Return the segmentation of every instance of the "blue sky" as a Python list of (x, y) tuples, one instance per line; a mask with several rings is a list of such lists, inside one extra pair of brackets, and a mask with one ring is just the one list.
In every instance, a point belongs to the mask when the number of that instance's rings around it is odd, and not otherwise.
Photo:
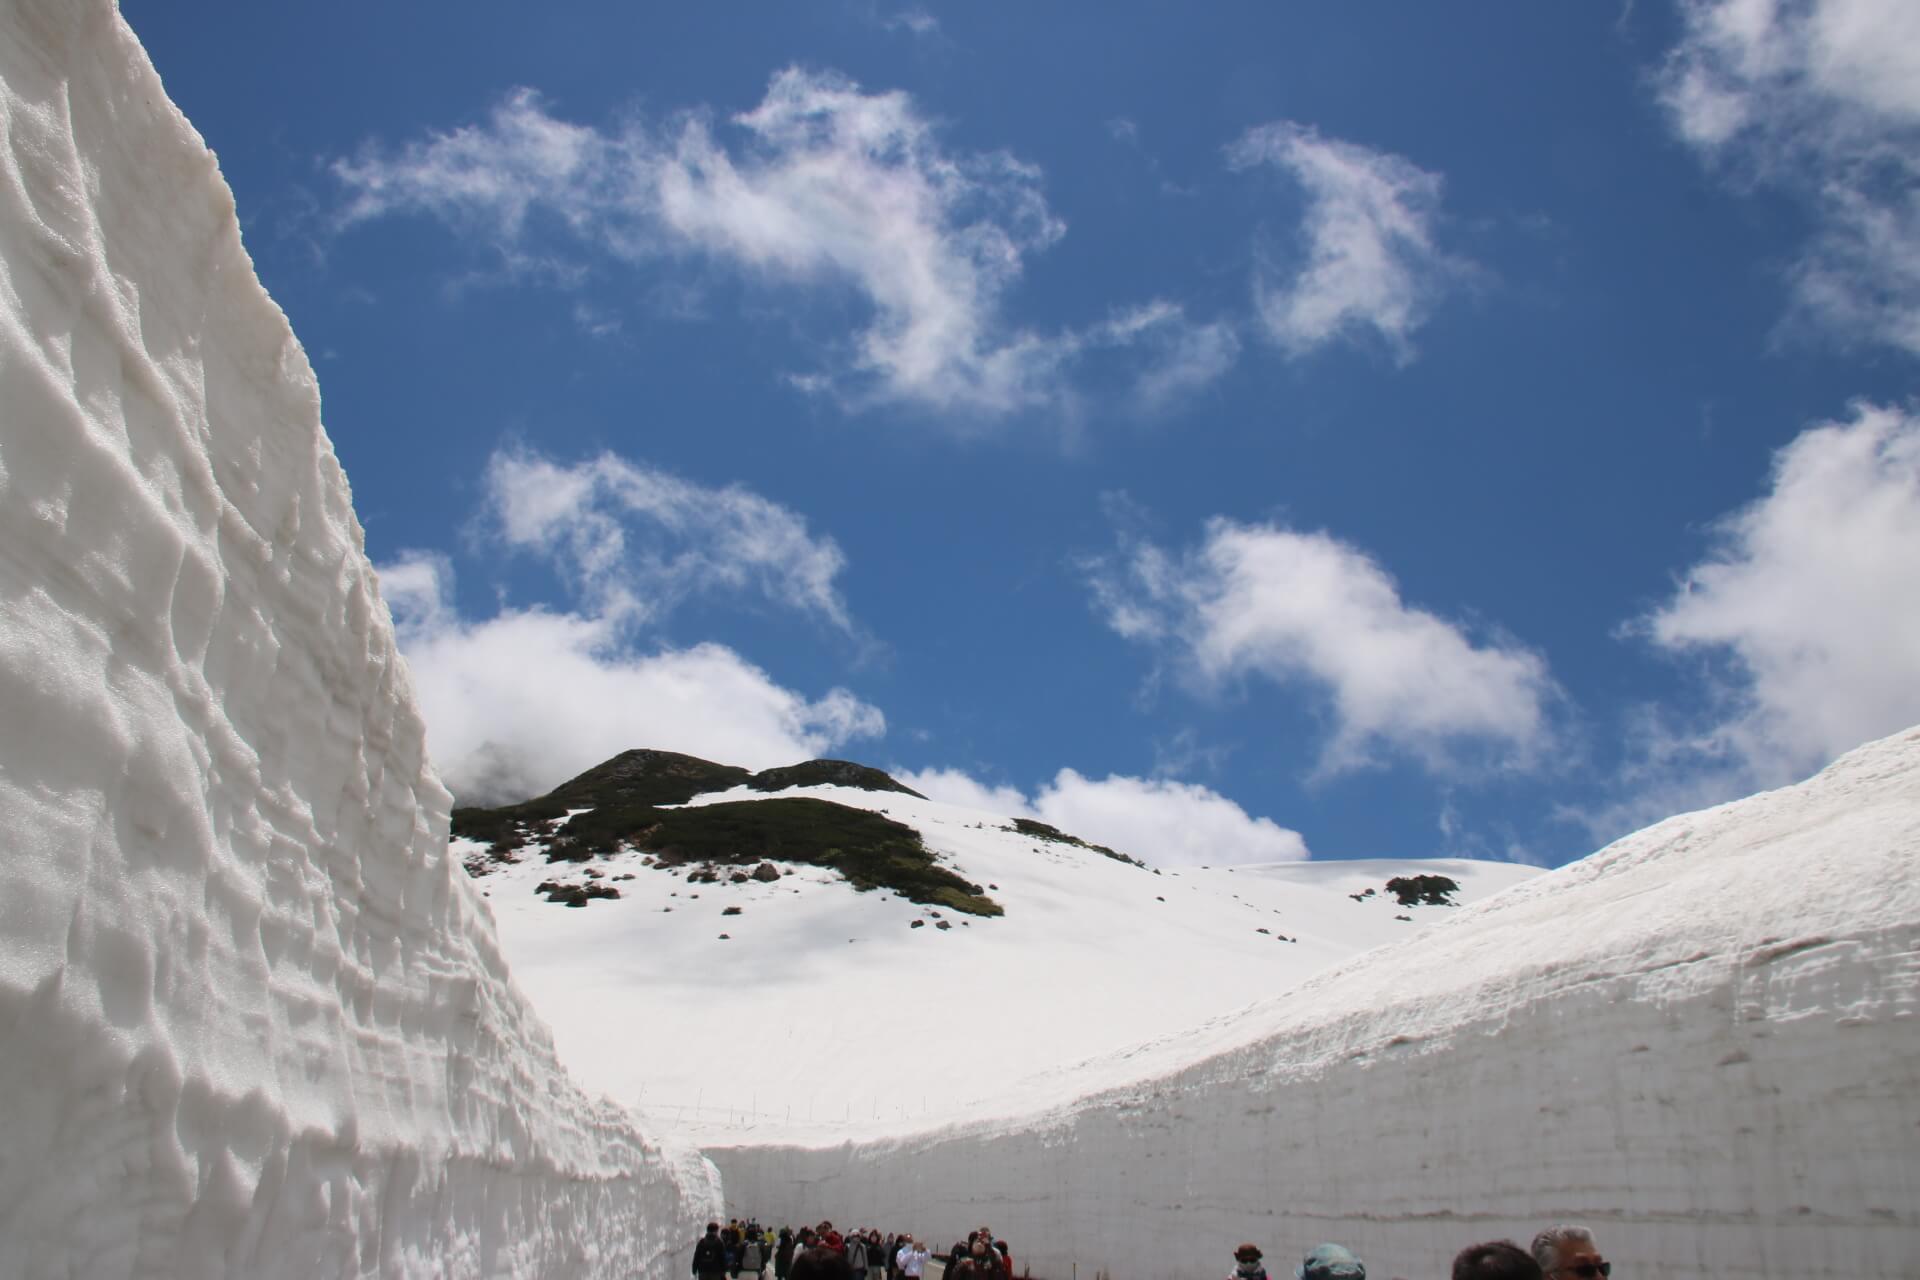
[(218, 154), (260, 273), (306, 345), (450, 785), (468, 799), (536, 792), (626, 746), (663, 746), (759, 767), (823, 753), (891, 766), (938, 793), (1026, 811), (1163, 862), (1447, 853), (1561, 863), (1653, 817), (1800, 777), (1848, 747), (1920, 719), (1920, 16), (1897, 0), (1440, 6), (802, 5), (459, 4), (124, 4), (172, 95)]

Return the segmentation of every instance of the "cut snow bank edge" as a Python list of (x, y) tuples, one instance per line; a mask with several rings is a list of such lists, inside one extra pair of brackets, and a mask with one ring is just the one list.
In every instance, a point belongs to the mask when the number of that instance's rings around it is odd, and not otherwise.
[(145, 55), (108, 0), (5, 0), (0, 6), (0, 831), (0, 1227), (0, 1273), (10, 1276), (663, 1275), (718, 1198), (710, 1164), (646, 1140), (623, 1109), (584, 1096), (557, 1066), (547, 1032), (506, 976), (487, 913), (446, 851), (448, 797), (428, 765), (421, 723), (320, 413), (314, 376), (285, 319), (257, 282), (213, 156), (168, 100)]
[[(1038, 1275), (1218, 1276), (1241, 1239), (1259, 1241), (1275, 1262), (1326, 1239), (1352, 1245), (1377, 1275), (1443, 1275), (1459, 1247), (1567, 1221), (1586, 1222), (1624, 1273), (1687, 1277), (1910, 1278), (1920, 1261), (1920, 762), (1920, 730), (1859, 749), (1807, 783), (1658, 824), (1567, 868), (1514, 887), (1396, 946), (1379, 949), (1207, 1028), (1033, 1081), (993, 1119), (888, 1141), (827, 1147), (711, 1147), (731, 1207), (910, 1226), (942, 1242), (988, 1222)], [(968, 1052), (935, 1036), (926, 1053)]]

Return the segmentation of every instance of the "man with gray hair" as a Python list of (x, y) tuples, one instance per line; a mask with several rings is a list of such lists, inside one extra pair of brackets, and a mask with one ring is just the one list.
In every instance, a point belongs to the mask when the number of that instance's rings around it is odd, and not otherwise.
[(1533, 1239), (1531, 1252), (1547, 1280), (1603, 1280), (1611, 1275), (1611, 1264), (1602, 1257), (1592, 1235), (1586, 1228), (1573, 1225), (1561, 1225), (1541, 1231)]

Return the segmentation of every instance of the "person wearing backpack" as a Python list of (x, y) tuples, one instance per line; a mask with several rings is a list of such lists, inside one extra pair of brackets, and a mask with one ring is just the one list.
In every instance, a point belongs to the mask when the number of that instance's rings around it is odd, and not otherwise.
[(696, 1245), (692, 1261), (692, 1271), (697, 1280), (723, 1280), (726, 1274), (727, 1259), (725, 1246), (720, 1236), (720, 1228), (717, 1222), (708, 1223), (706, 1234)]

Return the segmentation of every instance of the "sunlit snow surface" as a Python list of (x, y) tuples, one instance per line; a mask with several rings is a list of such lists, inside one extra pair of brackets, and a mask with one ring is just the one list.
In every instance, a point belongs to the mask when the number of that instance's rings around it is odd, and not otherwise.
[(643, 1140), (628, 1112), (582, 1094), (558, 1068), (545, 1030), (507, 979), (485, 909), (445, 846), (448, 799), (425, 760), (423, 734), (301, 348), (255, 278), (213, 157), (168, 101), (143, 52), (104, 0), (0, 0), (0, 832), (0, 1277), (660, 1275), (716, 1201), (710, 1165)]
[[(1367, 948), (1414, 934), (1459, 907), (1398, 905), (1382, 889), (1390, 876), (1425, 873), (1454, 877), (1466, 902), (1539, 874), (1533, 867), (1454, 860), (1360, 861), (1153, 871), (1087, 849), (1015, 833), (1007, 817), (892, 793), (813, 786), (785, 792), (876, 810), (917, 829), (945, 865), (986, 888), (1007, 914), (987, 919), (915, 904), (884, 890), (859, 894), (830, 870), (782, 863), (778, 882), (699, 884), (636, 853), (595, 860), (591, 868), (623, 896), (571, 909), (533, 892), (544, 881), (585, 883), (584, 869), (526, 851), (520, 864), (483, 877), (513, 972), (553, 1027), (563, 1060), (588, 1084), (643, 1107), (654, 1124), (709, 1141), (814, 1135), (826, 1140), (946, 1121), (970, 1112), (1029, 1076), (1183, 1029), (1275, 993)], [(994, 1052), (943, 1053), (939, 1044), (958, 1035), (994, 1043)], [(695, 803), (760, 799), (746, 790), (702, 796)]]
[[(778, 1146), (746, 1134), (732, 1150), (713, 1147), (730, 1203), (919, 1223), (938, 1237), (986, 1221), (1040, 1274), (1215, 1276), (1232, 1241), (1256, 1240), (1281, 1257), (1324, 1239), (1352, 1244), (1375, 1275), (1440, 1276), (1461, 1246), (1570, 1220), (1593, 1226), (1620, 1276), (1886, 1278), (1920, 1276), (1920, 730), (1860, 748), (1805, 784), (1659, 823), (1567, 868), (1528, 881), (1209, 1026), (1031, 1079), (945, 1129), (841, 1146), (815, 1139)], [(969, 1052), (934, 1034), (921, 1053)]]

